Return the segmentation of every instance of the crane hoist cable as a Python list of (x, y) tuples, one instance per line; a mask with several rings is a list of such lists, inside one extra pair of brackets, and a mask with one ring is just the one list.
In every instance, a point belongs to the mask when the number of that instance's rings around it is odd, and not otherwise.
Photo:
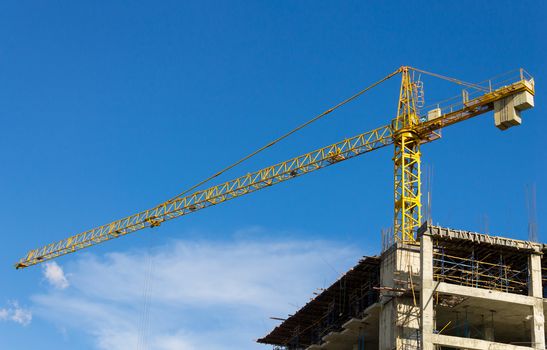
[(144, 270), (142, 274), (143, 279), (142, 292), (142, 302), (137, 325), (137, 339), (136, 350), (145, 350), (149, 349), (151, 315), (151, 309), (154, 281), (154, 274), (155, 266), (154, 262), (155, 256), (153, 256), (152, 247), (152, 237), (149, 235), (146, 245), (146, 251), (144, 254)]
[(196, 184), (167, 201), (167, 202), (171, 202), (179, 198), (203, 185), (226, 172), (227, 171), (239, 165), (258, 154), (309, 125), (317, 121), (339, 108), (361, 96), (361, 95), (382, 83), (401, 72), (400, 68), (386, 76), (356, 93), (350, 97), (342, 101), (306, 122), (300, 125), (251, 153), (232, 164), (228, 166)]

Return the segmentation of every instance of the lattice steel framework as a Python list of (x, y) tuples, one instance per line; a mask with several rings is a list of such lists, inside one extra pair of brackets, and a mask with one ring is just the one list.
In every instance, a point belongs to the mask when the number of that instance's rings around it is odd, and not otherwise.
[(421, 224), (421, 198), (420, 147), (421, 139), (416, 132), (416, 127), (420, 122), (416, 107), (416, 99), (417, 85), (412, 79), (408, 67), (402, 67), (402, 78), (397, 116), (394, 122), (394, 203), (394, 236), (405, 242), (415, 242), (415, 233)]
[(153, 208), (73, 236), (68, 238), (28, 252), (25, 258), (16, 264), (16, 268), (22, 268), (46, 261), (69, 253), (149, 227), (156, 227), (167, 221), (244, 195), (331, 165), (377, 149), (392, 144), (392, 128), (388, 125), (367, 132), (328, 146), (248, 174), (204, 190), (197, 191), (189, 195), (165, 202)]

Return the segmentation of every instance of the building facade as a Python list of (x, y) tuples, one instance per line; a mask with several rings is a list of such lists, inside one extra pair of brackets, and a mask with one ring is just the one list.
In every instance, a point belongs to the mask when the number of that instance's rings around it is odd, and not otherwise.
[(334, 349), (338, 350), (459, 349), (496, 350), (545, 349), (544, 303), (542, 270), (547, 267), (542, 258), (543, 252), (547, 249), (543, 244), (445, 228), (424, 224), (419, 231), (417, 244), (392, 243), (378, 256), (364, 258), (341, 278), (273, 330), (257, 342), (272, 345), (278, 349), (297, 350)]

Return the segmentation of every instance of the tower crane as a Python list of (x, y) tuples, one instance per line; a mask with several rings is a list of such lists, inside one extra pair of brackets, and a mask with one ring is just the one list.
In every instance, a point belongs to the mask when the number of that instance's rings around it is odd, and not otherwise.
[[(14, 265), (18, 269), (29, 267), (142, 229), (156, 227), (167, 221), (189, 214), (315, 171), (390, 145), (394, 146), (394, 212), (393, 231), (396, 240), (412, 243), (416, 242), (417, 230), (422, 223), (421, 206), (421, 175), (420, 166), (421, 158), (420, 145), (441, 138), (440, 129), (494, 110), (495, 126), (503, 130), (521, 123), (520, 112), (534, 106), (534, 80), (525, 70), (519, 69), (516, 75), (499, 86), (494, 86), (491, 80), (478, 84), (474, 84), (407, 66), (402, 66), (384, 78), (313, 119), (309, 122), (285, 135), (286, 136), (308, 124), (328, 114), (384, 81), (397, 75), (401, 75), (401, 82), (397, 114), (388, 124), (319, 149), (205, 189), (188, 191), (149, 209), (83, 232), (30, 251)], [(461, 100), (452, 105), (434, 108), (422, 114), (420, 108), (423, 92), (421, 81), (415, 78), (416, 73), (430, 75), (456, 83), (474, 91), (462, 90)], [(273, 142), (243, 159), (243, 160), (274, 144)]]

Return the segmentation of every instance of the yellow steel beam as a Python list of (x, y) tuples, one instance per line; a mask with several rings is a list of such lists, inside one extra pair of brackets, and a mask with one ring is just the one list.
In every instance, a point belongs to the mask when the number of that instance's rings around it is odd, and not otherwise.
[(274, 165), (207, 189), (197, 191), (187, 196), (165, 202), (153, 208), (72, 236), (68, 238), (31, 251), (15, 265), (18, 269), (37, 264), (106, 241), (149, 227), (155, 227), (166, 221), (218, 204), (299, 176), (383, 147), (392, 143), (392, 135), (391, 126), (384, 126), (373, 130)]
[(420, 148), (421, 140), (415, 131), (415, 127), (419, 124), (420, 120), (416, 108), (416, 84), (410, 77), (409, 67), (402, 67), (402, 78), (397, 116), (394, 122), (394, 169), (394, 238), (407, 242), (415, 242), (415, 233), (421, 224), (421, 178), (420, 165), (421, 159)]
[(436, 131), (443, 128), (474, 117), (488, 112), (494, 109), (493, 103), (515, 94), (526, 91), (534, 95), (535, 93), (535, 87), (532, 79), (528, 80), (524, 78), (515, 82), (486, 93), (463, 103), (459, 107), (452, 110), (444, 111), (441, 117), (428, 121), (416, 125), (415, 130), (422, 139), (427, 139)]

